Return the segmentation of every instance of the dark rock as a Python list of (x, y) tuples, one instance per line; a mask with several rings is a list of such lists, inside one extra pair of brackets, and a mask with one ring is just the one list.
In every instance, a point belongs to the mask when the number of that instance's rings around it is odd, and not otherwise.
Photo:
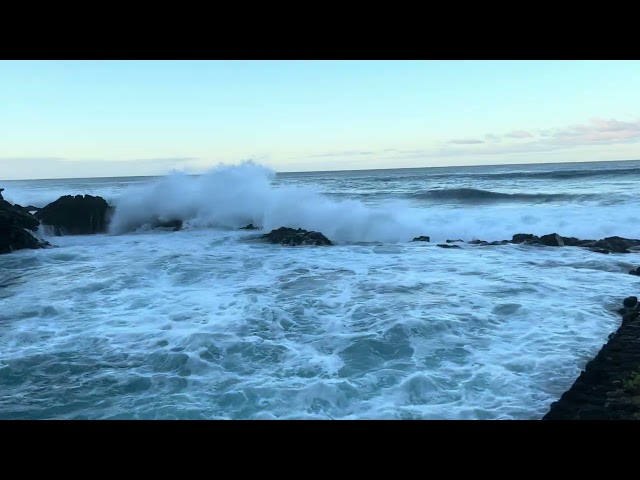
[(488, 244), (488, 242), (483, 240), (476, 239), (468, 242), (471, 245), (483, 245)]
[(333, 245), (331, 241), (325, 237), (322, 233), (318, 232), (304, 230), (300, 228), (296, 229), (284, 227), (280, 227), (279, 229), (272, 230), (270, 233), (262, 235), (262, 238), (272, 243), (292, 246), (305, 245)]
[(451, 244), (437, 244), (438, 247), (445, 248), (455, 248), (460, 249), (461, 247), (457, 245)]
[(521, 234), (514, 234), (512, 238), (511, 243), (515, 243), (517, 244), (534, 241), (534, 240), (538, 240), (538, 237), (534, 235), (530, 234), (525, 234), (519, 233)]
[(39, 225), (39, 221), (23, 209), (12, 205), (0, 196), (0, 253), (9, 253), (16, 250), (25, 249), (34, 249), (49, 246), (49, 244), (40, 240), (31, 233), (36, 231)]
[(464, 243), (464, 240), (460, 239), (453, 240), (447, 239), (446, 242), (447, 244), (454, 243)]
[(593, 247), (599, 248), (606, 249), (614, 253), (630, 253), (629, 248), (633, 247), (640, 246), (640, 240), (632, 239), (628, 239), (620, 237), (615, 236), (613, 237), (609, 237), (599, 240), (593, 244)]
[(111, 211), (106, 201), (101, 197), (96, 197), (89, 195), (83, 195), (72, 196), (68, 195), (62, 197), (35, 213), (35, 217), (41, 220), (44, 225), (52, 226), (54, 235), (78, 235), (100, 233), (106, 232)]
[(565, 246), (592, 246), (597, 241), (593, 240), (581, 240), (574, 237), (560, 237), (563, 241)]
[(638, 268), (632, 269), (630, 272), (629, 270), (629, 274), (633, 275), (640, 276), (640, 267), (636, 267)]
[(260, 227), (256, 227), (252, 224), (249, 224), (244, 227), (242, 227), (239, 229), (246, 230), (258, 230), (262, 229)]
[(418, 236), (420, 237), (416, 237), (411, 241), (415, 242), (420, 241), (426, 242), (430, 242), (430, 237), (428, 236)]
[(631, 296), (626, 298), (625, 298), (623, 302), (624, 307), (631, 308), (635, 307), (638, 303), (638, 298), (635, 296)]
[(2, 191), (4, 191), (4, 188), (0, 188), (0, 200), (3, 200)]
[(489, 242), (488, 245), (493, 245), (491, 246), (500, 245), (506, 245), (512, 242), (510, 242), (506, 240), (501, 240), (503, 241), (497, 241)]
[(563, 246), (565, 245), (562, 237), (556, 233), (545, 235), (539, 238), (538, 241), (542, 244), (548, 246)]
[(167, 220), (161, 220), (157, 219), (153, 224), (153, 228), (159, 228), (172, 229), (173, 231), (177, 231), (181, 230), (183, 225), (183, 221), (179, 219)]
[(607, 254), (611, 253), (610, 252), (609, 250), (600, 248), (590, 248), (590, 250), (596, 253)]

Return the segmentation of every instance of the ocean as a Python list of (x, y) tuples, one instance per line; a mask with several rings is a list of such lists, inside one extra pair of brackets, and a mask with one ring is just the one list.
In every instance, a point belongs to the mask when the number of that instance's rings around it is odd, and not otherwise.
[[(582, 248), (521, 245), (480, 246), (461, 243), (459, 250), (436, 247), (447, 240), (504, 240), (517, 233), (549, 234), (595, 239), (613, 236), (640, 238), (640, 161), (578, 163), (277, 174), (253, 163), (220, 167), (198, 177), (182, 174), (154, 177), (1, 181), (7, 201), (41, 207), (65, 194), (99, 194), (117, 207), (108, 235), (45, 237), (58, 248), (20, 251), (0, 256), (0, 419), (539, 419), (572, 383), (621, 322), (615, 311), (624, 297), (640, 293), (640, 278), (627, 273), (640, 264), (640, 253), (602, 255)], [(321, 231), (336, 245), (288, 247), (260, 242), (259, 235), (281, 226)], [(184, 220), (181, 232), (149, 228), (150, 223), (156, 218)], [(263, 227), (262, 231), (238, 230), (249, 223)], [(431, 243), (410, 241), (421, 234), (431, 236)]]

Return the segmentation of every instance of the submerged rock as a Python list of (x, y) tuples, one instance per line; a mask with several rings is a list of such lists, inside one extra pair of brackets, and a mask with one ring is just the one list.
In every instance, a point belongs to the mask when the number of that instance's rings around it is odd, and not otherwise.
[(445, 248), (453, 248), (460, 249), (461, 247), (457, 245), (453, 244), (437, 244), (438, 247)]
[(320, 232), (308, 231), (300, 228), (296, 229), (284, 227), (272, 230), (270, 233), (262, 235), (262, 238), (270, 242), (271, 243), (291, 246), (308, 245), (333, 245), (331, 241)]
[(447, 244), (454, 243), (465, 243), (464, 240), (460, 239), (457, 239), (453, 240), (447, 239), (446, 242)]
[(179, 219), (167, 220), (161, 220), (157, 219), (153, 224), (153, 228), (159, 228), (170, 229), (174, 231), (178, 231), (182, 229), (183, 221)]
[(35, 217), (41, 220), (42, 224), (53, 227), (53, 233), (58, 236), (63, 235), (79, 235), (101, 233), (106, 233), (111, 209), (104, 198), (98, 196), (84, 195), (71, 196), (67, 195), (46, 206), (35, 213)]
[(633, 275), (640, 276), (640, 267), (638, 267), (629, 271), (629, 274)]
[(617, 253), (630, 253), (629, 248), (640, 246), (640, 240), (632, 239), (628, 239), (620, 237), (615, 236), (613, 237), (608, 237), (598, 241), (593, 244), (593, 247), (598, 248), (609, 250), (610, 252)]
[(260, 227), (256, 227), (252, 224), (249, 224), (244, 227), (242, 227), (239, 229), (246, 230), (258, 230), (262, 229)]
[(426, 242), (430, 242), (430, 237), (428, 236), (418, 236), (420, 237), (416, 237), (411, 241), (415, 242), (422, 241)]

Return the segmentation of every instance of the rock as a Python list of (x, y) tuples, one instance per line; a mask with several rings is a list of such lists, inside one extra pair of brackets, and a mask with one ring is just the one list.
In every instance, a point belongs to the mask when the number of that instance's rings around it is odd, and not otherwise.
[(506, 245), (512, 242), (510, 242), (506, 240), (501, 240), (503, 241), (497, 241), (489, 242), (486, 244), (494, 246), (497, 245)]
[(590, 250), (596, 253), (607, 254), (611, 253), (610, 252), (610, 251), (606, 249), (596, 248), (590, 248)]
[(632, 269), (630, 272), (629, 270), (629, 274), (633, 275), (640, 276), (640, 267), (636, 267), (638, 268)]
[(455, 248), (460, 249), (461, 247), (457, 245), (451, 244), (437, 244), (438, 247), (445, 248)]
[(631, 308), (635, 307), (638, 303), (638, 298), (635, 296), (631, 296), (626, 298), (625, 298), (623, 302), (624, 307)]
[(589, 246), (593, 245), (597, 241), (593, 240), (581, 240), (574, 237), (560, 237), (563, 241), (565, 246)]
[(239, 229), (246, 230), (258, 230), (262, 229), (260, 227), (256, 227), (252, 224), (249, 224), (244, 227), (242, 227)]
[(630, 253), (629, 248), (633, 247), (640, 246), (640, 240), (632, 239), (628, 239), (620, 237), (615, 236), (613, 237), (609, 237), (599, 240), (593, 244), (593, 247), (598, 248), (606, 249), (614, 253)]
[(539, 237), (536, 236), (531, 234), (523, 234), (519, 233), (521, 234), (514, 234), (512, 238), (511, 243), (515, 243), (518, 244), (538, 240)]
[(284, 227), (272, 230), (270, 233), (262, 235), (262, 238), (272, 243), (292, 246), (305, 245), (333, 245), (331, 241), (325, 237), (322, 233), (318, 232), (304, 230), (300, 228), (296, 229)]
[(538, 241), (542, 244), (548, 246), (564, 246), (565, 244), (562, 237), (556, 233), (545, 235), (539, 238)]
[(464, 240), (460, 239), (457, 239), (453, 240), (447, 239), (446, 242), (447, 244), (454, 243), (464, 243)]
[(18, 208), (3, 199), (0, 193), (0, 253), (8, 253), (22, 249), (32, 249), (43, 248), (50, 245), (48, 243), (40, 240), (31, 233), (36, 231), (39, 225), (39, 221), (21, 208)]
[(157, 219), (153, 224), (153, 228), (161, 228), (170, 229), (174, 231), (178, 231), (182, 229), (183, 221), (179, 219), (167, 220), (161, 220)]
[(471, 245), (485, 245), (489, 243), (489, 242), (483, 240), (475, 239), (477, 240), (472, 240), (468, 242)]
[(420, 241), (426, 242), (430, 242), (430, 237), (428, 236), (418, 236), (420, 237), (416, 237), (411, 241), (415, 242)]
[(43, 225), (52, 226), (54, 235), (77, 235), (101, 233), (106, 233), (111, 210), (105, 199), (99, 196), (83, 195), (72, 196), (67, 195), (46, 206), (35, 213), (35, 217), (41, 220)]

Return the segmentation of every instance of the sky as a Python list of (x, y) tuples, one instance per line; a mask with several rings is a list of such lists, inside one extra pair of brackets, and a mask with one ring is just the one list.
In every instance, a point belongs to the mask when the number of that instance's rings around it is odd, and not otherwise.
[(640, 61), (127, 61), (0, 61), (0, 179), (59, 178), (143, 175), (158, 175), (174, 170), (198, 173), (221, 163), (232, 164), (251, 159), (279, 171), (304, 171), (640, 159)]

